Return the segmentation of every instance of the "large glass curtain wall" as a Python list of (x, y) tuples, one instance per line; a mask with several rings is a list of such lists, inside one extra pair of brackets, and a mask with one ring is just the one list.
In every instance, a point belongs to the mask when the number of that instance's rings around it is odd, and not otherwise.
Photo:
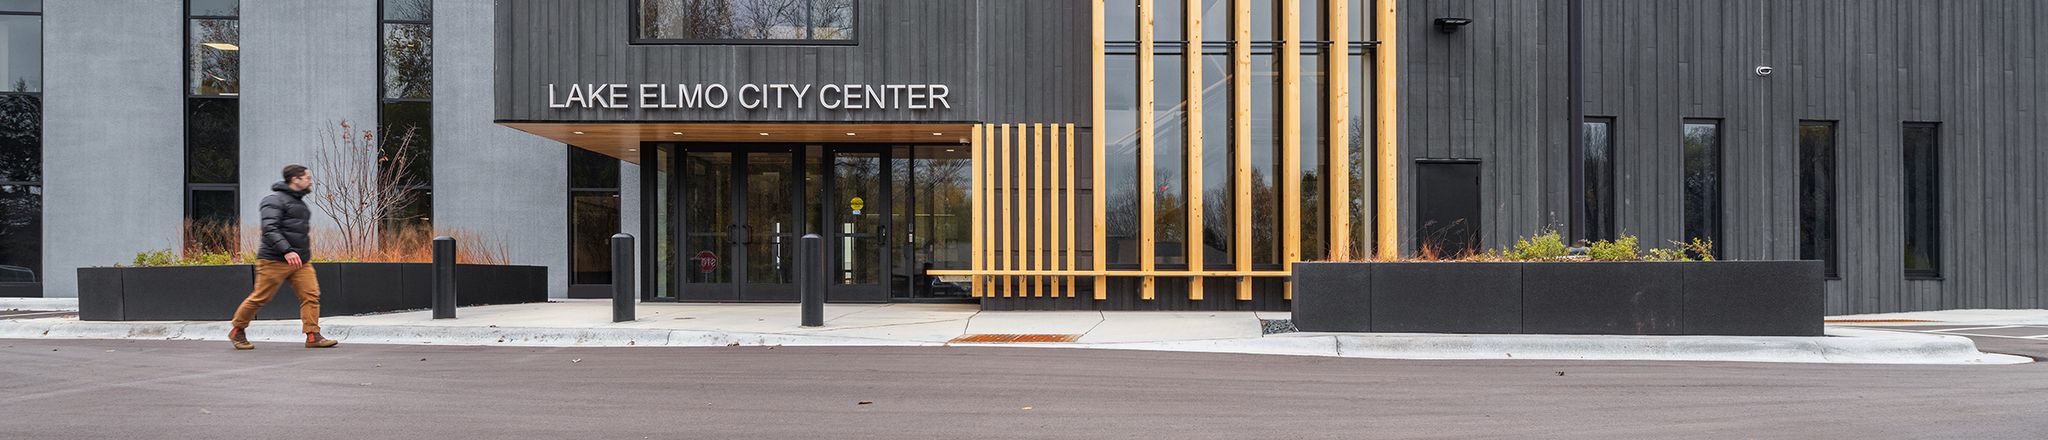
[[(1323, 259), (1329, 255), (1330, 208), (1341, 207), (1354, 219), (1349, 238), (1352, 249), (1367, 245), (1365, 229), (1356, 219), (1367, 214), (1365, 167), (1369, 160), (1370, 124), (1364, 108), (1369, 99), (1365, 38), (1356, 38), (1369, 28), (1367, 0), (1348, 0), (1349, 39), (1340, 45), (1328, 40), (1327, 0), (1241, 0), (1248, 11), (1249, 102), (1237, 102), (1235, 62), (1240, 35), (1236, 25), (1238, 5), (1231, 0), (1105, 1), (1105, 122), (1104, 131), (1106, 250), (1111, 270), (1144, 267), (1142, 244), (1143, 195), (1149, 194), (1154, 244), (1151, 265), (1161, 270), (1184, 269), (1197, 252), (1206, 270), (1280, 270), (1286, 258), (1285, 229), (1297, 228), (1301, 260)], [(1347, 137), (1341, 163), (1331, 163), (1330, 63), (1348, 63)], [(1289, 39), (1299, 41), (1299, 70), (1292, 80), (1283, 77), (1283, 52)], [(1249, 203), (1239, 203), (1233, 175), (1240, 159), (1250, 168)], [(1299, 35), (1282, 35), (1281, 7), (1299, 7)], [(1329, 172), (1348, 172), (1346, 200), (1332, 202)], [(1240, 206), (1250, 206), (1249, 241), (1238, 237), (1235, 221)], [(1298, 172), (1283, 176), (1286, 145), (1297, 145)], [(1286, 184), (1299, 191), (1299, 214), (1291, 216), (1285, 203)], [(1299, 95), (1296, 112), (1285, 112), (1283, 95), (1291, 81)], [(1199, 230), (1189, 231), (1194, 219), (1188, 204), (1196, 195), (1201, 202)], [(1237, 253), (1249, 251), (1252, 268), (1235, 267)], [(1234, 145), (1248, 137), (1249, 155), (1236, 156)], [(1150, 172), (1141, 168), (1140, 151), (1149, 145)], [(1236, 121), (1233, 116), (1239, 105), (1248, 109), (1248, 121)], [(1199, 30), (1188, 32), (1189, 14), (1199, 14)], [(1191, 186), (1189, 169), (1200, 169), (1199, 187)], [(1140, 35), (1147, 15), (1152, 23), (1150, 35)], [(1191, 235), (1199, 233), (1200, 249), (1191, 249)], [(1191, 101), (1200, 101), (1200, 114), (1191, 111)]]

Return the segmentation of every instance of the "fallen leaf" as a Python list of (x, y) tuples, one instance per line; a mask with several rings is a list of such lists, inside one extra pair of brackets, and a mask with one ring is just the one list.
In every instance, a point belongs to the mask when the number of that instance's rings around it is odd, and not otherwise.
[(1562, 371), (1558, 371), (1560, 372), (1557, 372), (1557, 375), (1561, 377), (1566, 375), (1566, 373)]
[(729, 347), (737, 347), (741, 345), (737, 342), (733, 342), (726, 345)]
[(210, 410), (203, 408), (200, 409), (200, 410), (202, 414), (208, 414), (208, 415), (212, 414)]
[(581, 361), (581, 359), (579, 358), (577, 359), (572, 359), (571, 363), (580, 363)]
[(874, 403), (871, 401), (860, 401), (856, 404), (859, 405), (870, 405)]

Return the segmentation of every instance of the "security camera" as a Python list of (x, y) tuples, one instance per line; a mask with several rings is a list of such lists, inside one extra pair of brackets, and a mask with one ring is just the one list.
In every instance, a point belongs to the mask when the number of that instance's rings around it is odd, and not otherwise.
[(1762, 77), (1768, 77), (1774, 72), (1774, 68), (1767, 66), (1759, 66), (1755, 68), (1755, 75)]

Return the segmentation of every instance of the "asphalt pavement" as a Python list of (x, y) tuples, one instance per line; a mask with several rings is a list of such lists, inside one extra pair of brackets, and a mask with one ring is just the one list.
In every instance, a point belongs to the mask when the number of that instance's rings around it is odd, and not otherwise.
[(240, 353), (217, 341), (0, 340), (0, 438), (603, 438), (1802, 438), (2037, 438), (2048, 426), (2048, 365), (1897, 366), (1712, 362), (1420, 361), (1130, 351), (960, 347), (519, 348), (348, 344), (323, 351), (274, 342)]

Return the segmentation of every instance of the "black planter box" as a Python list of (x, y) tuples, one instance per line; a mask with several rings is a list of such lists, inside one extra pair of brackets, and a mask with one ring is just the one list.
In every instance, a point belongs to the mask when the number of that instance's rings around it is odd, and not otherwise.
[[(80, 319), (91, 321), (157, 321), (180, 320), (217, 321), (231, 319), (236, 308), (252, 290), (255, 276), (253, 265), (224, 265), (138, 268), (78, 268)], [(430, 308), (432, 279), (430, 263), (314, 263), (321, 290), (322, 316), (338, 316)], [(458, 301), (463, 306), (541, 302), (547, 301), (547, 268), (536, 266), (483, 265), (457, 265)], [(298, 315), (298, 299), (287, 281), (258, 315), (258, 319), (295, 319)]]
[(1824, 285), (1819, 261), (1737, 261), (1731, 262), (1405, 263), (1297, 263), (1294, 268), (1293, 324), (1302, 331), (1527, 334), (1811, 336), (1823, 335)]

